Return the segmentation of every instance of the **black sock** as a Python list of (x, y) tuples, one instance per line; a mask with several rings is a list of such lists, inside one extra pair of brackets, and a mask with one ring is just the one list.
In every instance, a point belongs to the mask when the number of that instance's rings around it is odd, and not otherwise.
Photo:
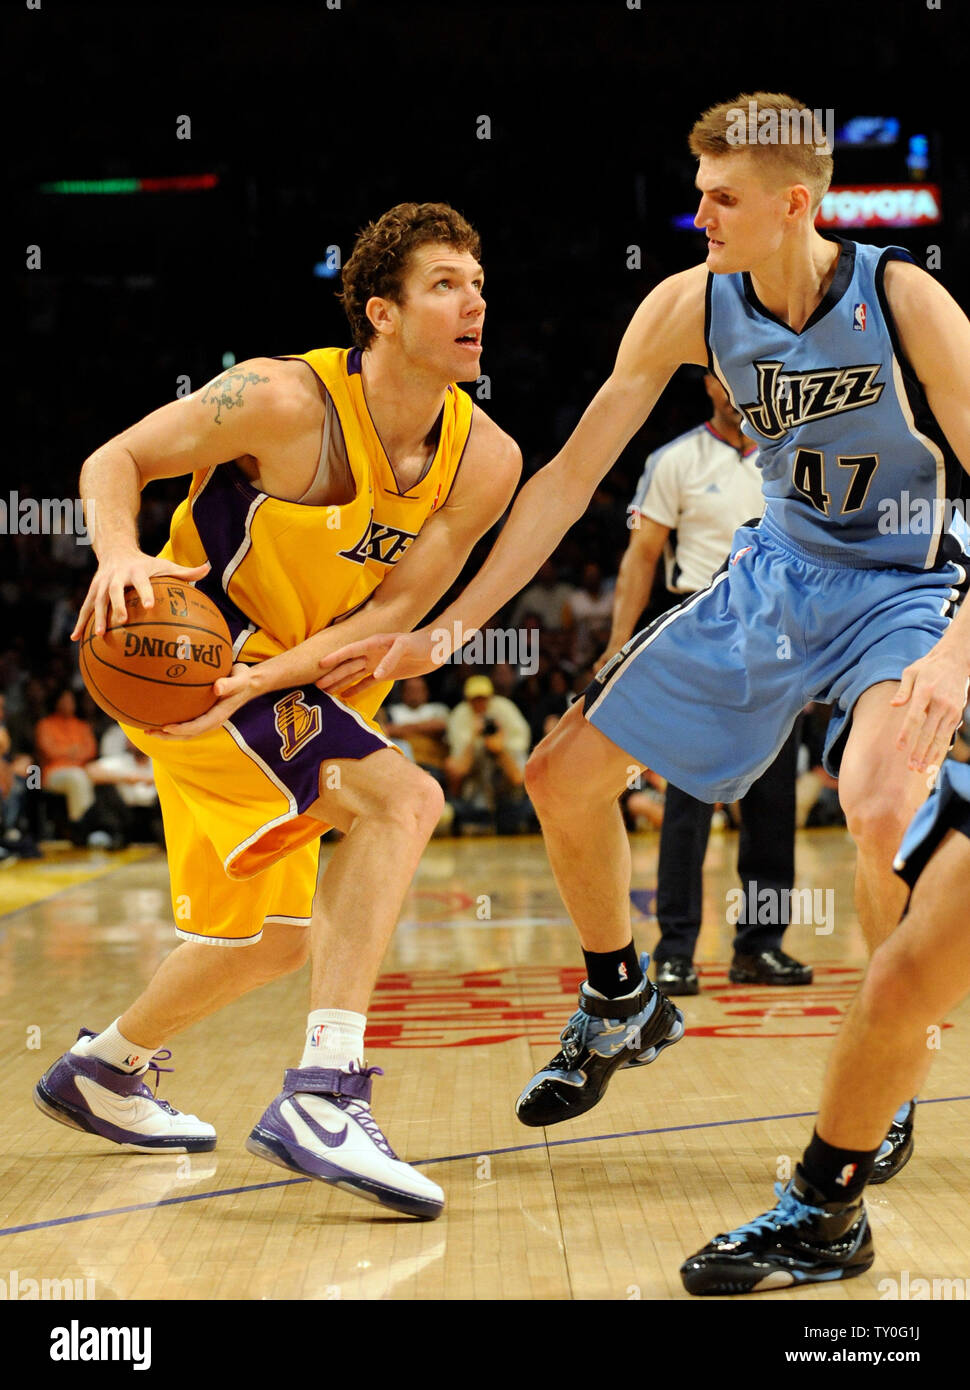
[(870, 1178), (880, 1146), (871, 1151), (854, 1151), (831, 1146), (813, 1131), (813, 1136), (798, 1167), (798, 1176), (822, 1194), (827, 1202), (846, 1201), (859, 1196)]
[(643, 974), (632, 938), (626, 947), (616, 951), (599, 953), (583, 950), (589, 986), (607, 998), (613, 999), (633, 992), (643, 980)]

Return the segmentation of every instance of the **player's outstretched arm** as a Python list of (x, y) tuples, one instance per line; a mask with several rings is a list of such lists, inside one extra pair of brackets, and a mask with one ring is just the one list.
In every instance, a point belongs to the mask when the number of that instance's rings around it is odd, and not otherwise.
[(82, 467), (80, 488), (89, 530), (99, 564), (71, 635), (78, 641), (89, 615), (94, 612), (96, 631), (103, 632), (109, 611), (115, 621), (126, 621), (125, 586), (134, 586), (146, 608), (154, 606), (149, 577), (154, 574), (172, 574), (189, 581), (203, 577), (209, 565), (185, 567), (144, 554), (138, 545), (137, 524), (141, 489), (152, 480), (192, 473), (247, 454), (257, 455), (284, 434), (310, 424), (314, 401), (278, 361), (259, 358), (232, 367), (197, 392), (159, 408), (97, 449)]
[(499, 537), (480, 572), (432, 626), (395, 641), (389, 633), (336, 654), (326, 663), (325, 688), (346, 688), (348, 674), (375, 673), (380, 680), (430, 670), (443, 662), (531, 579), (570, 528), (585, 513), (596, 487), (637, 429), (641, 426), (676, 368), (684, 362), (705, 364), (704, 301), (707, 273), (703, 265), (664, 280), (640, 305), (623, 338), (612, 374), (597, 393), (562, 450), (523, 486)]
[[(241, 705), (261, 693), (313, 683), (318, 676), (322, 661), (337, 649), (369, 639), (386, 630), (409, 631), (440, 599), (456, 580), (476, 541), (497, 521), (509, 504), (521, 471), (521, 453), (516, 443), (478, 408), (461, 466), (445, 505), (430, 517), (406, 553), (393, 567), (366, 604), (352, 616), (321, 631), (286, 652), (253, 665), (234, 667), (231, 675), (215, 683), (218, 702), (198, 719), (163, 729), (170, 737), (193, 737), (219, 726)], [(352, 684), (365, 688), (375, 683), (361, 667), (354, 666)]]
[[(946, 290), (924, 270), (906, 262), (889, 262), (885, 277), (886, 293), (904, 352), (924, 389), (929, 406), (965, 470), (970, 473), (970, 391), (967, 386), (966, 365), (970, 358), (970, 321)], [(964, 603), (937, 646), (925, 657), (905, 669), (894, 704), (909, 706), (896, 746), (909, 750), (911, 770), (922, 772), (941, 765), (966, 706), (970, 668), (970, 605)]]

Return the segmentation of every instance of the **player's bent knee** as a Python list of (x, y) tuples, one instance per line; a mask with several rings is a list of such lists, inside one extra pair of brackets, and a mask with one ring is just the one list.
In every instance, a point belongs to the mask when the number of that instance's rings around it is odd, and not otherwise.
[(524, 783), (527, 793), (534, 804), (540, 803), (545, 795), (548, 782), (548, 762), (546, 754), (542, 750), (541, 744), (532, 751), (527, 760), (524, 770)]
[(544, 811), (558, 806), (565, 809), (570, 800), (570, 787), (575, 793), (575, 780), (570, 777), (568, 756), (564, 756), (564, 749), (555, 747), (547, 749), (540, 744), (529, 757), (524, 770), (524, 783), (526, 791), (535, 808)]
[(605, 761), (599, 749), (592, 747), (587, 734), (588, 726), (582, 725), (567, 731), (556, 731), (541, 742), (532, 753), (525, 767), (525, 788), (536, 810), (548, 818), (555, 812), (566, 818), (586, 813), (592, 804), (610, 806), (623, 791), (623, 775), (618, 773), (615, 764)]
[(425, 772), (412, 764), (408, 764), (408, 770), (404, 778), (397, 782), (393, 793), (379, 812), (381, 819), (392, 821), (410, 833), (428, 838), (441, 817), (445, 802), (444, 793), (439, 783)]
[(902, 798), (892, 799), (880, 791), (861, 796), (857, 799), (846, 798), (843, 804), (847, 827), (858, 848), (864, 852), (870, 852), (883, 856), (890, 862), (897, 851), (912, 814), (912, 809)]
[(545, 804), (561, 800), (570, 790), (575, 793), (576, 781), (575, 733), (556, 730), (538, 744), (533, 750), (524, 768), (525, 788), (534, 804)]

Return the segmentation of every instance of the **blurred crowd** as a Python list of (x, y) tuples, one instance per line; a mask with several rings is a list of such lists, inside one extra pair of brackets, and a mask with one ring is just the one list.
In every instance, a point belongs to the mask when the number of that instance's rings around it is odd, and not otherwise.
[[(502, 662), (485, 670), (455, 663), (425, 678), (400, 682), (378, 716), (388, 738), (438, 780), (448, 796), (440, 833), (527, 832), (539, 829), (524, 789), (524, 766), (530, 750), (585, 687), (608, 635), (612, 608), (612, 578), (604, 578), (599, 565), (590, 561), (574, 579), (549, 561), (507, 612), (509, 652), (524, 664)], [(0, 806), (3, 810), (0, 861), (36, 856), (41, 841), (64, 837), (76, 845), (117, 848), (136, 840), (163, 841), (150, 763), (90, 699), (77, 671), (76, 650), (68, 638), (88, 580), (68, 572), (38, 613), (35, 592), (34, 623), (0, 653)]]
[[(439, 782), (447, 797), (437, 835), (538, 833), (539, 828), (523, 782), (528, 753), (585, 690), (609, 641), (615, 577), (590, 560), (575, 570), (557, 553), (491, 625), (504, 633), (508, 659), (486, 667), (455, 661), (428, 676), (398, 682), (378, 716), (386, 737)], [(36, 642), (38, 624), (0, 652), (0, 863), (37, 856), (43, 841), (65, 839), (79, 846), (118, 848), (132, 842), (164, 843), (151, 763), (92, 702), (80, 679), (69, 634), (88, 579), (68, 572), (42, 611), (43, 647)], [(811, 706), (803, 721), (799, 792), (799, 824), (842, 824), (835, 783), (819, 766), (828, 710)], [(649, 772), (626, 792), (621, 803), (629, 830), (658, 828), (663, 816), (664, 782)], [(671, 600), (662, 587), (655, 591), (646, 618), (661, 610)], [(727, 828), (737, 823), (732, 807), (723, 807), (718, 821)], [(616, 554), (621, 555), (626, 531), (620, 530)]]
[[(636, 442), (595, 493), (589, 509), (527, 587), (488, 625), (503, 637), (502, 659), (486, 666), (456, 660), (428, 676), (396, 685), (378, 717), (387, 737), (439, 782), (447, 795), (438, 835), (535, 833), (539, 828), (523, 782), (527, 755), (586, 688), (610, 643), (616, 575), (629, 538), (627, 507), (644, 455)], [(78, 673), (76, 646), (69, 639), (96, 561), (84, 536), (9, 534), (0, 551), (0, 598), (17, 619), (0, 660), (0, 864), (38, 855), (42, 842), (65, 838), (76, 845), (115, 848), (137, 841), (164, 842), (150, 763), (90, 700)], [(800, 724), (798, 825), (843, 825), (836, 784), (819, 765), (829, 711), (809, 705)], [(185, 479), (176, 478), (146, 490), (140, 520), (143, 549), (153, 552), (164, 544), (172, 508), (185, 491)], [(630, 830), (660, 827), (666, 787), (660, 777), (648, 771), (620, 800)], [(687, 378), (662, 413), (668, 438), (699, 417), (702, 398), (695, 381)], [(483, 537), (437, 611), (446, 607), (483, 563), (495, 534)], [(660, 568), (639, 627), (674, 603)], [(714, 824), (737, 825), (736, 809), (721, 807)], [(969, 748), (959, 737), (953, 755), (966, 760)], [(543, 461), (535, 454), (527, 460), (527, 474)], [(556, 431), (568, 431), (571, 421), (562, 419)]]

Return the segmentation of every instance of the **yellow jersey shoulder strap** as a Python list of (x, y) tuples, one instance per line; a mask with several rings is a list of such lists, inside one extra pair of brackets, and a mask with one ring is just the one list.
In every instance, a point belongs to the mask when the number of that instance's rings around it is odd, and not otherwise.
[(443, 505), (450, 492), (468, 441), (475, 405), (469, 396), (453, 382), (447, 386), (439, 424), (439, 432), (434, 458), (421, 479), (404, 494), (400, 493), (397, 481), (372, 417), (364, 394), (361, 367), (362, 351), (357, 348), (323, 348), (292, 356), (307, 362), (329, 393), (336, 409), (352, 463), (359, 449), (369, 461), (376, 486), (387, 495), (430, 504), (432, 512)]

